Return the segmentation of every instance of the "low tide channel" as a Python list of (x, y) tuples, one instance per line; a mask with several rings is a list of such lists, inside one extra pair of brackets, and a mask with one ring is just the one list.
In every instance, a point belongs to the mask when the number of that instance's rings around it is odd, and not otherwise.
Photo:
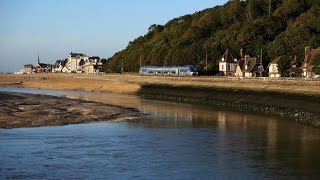
[(127, 107), (135, 108), (147, 115), (146, 119), (133, 122), (84, 124), (55, 127), (27, 128), (13, 129), (0, 129), (0, 179), (212, 179), (239, 178), (243, 179), (252, 178), (281, 178), (299, 177), (315, 179), (320, 178), (320, 129), (299, 124), (289, 120), (266, 116), (237, 112), (205, 106), (146, 100), (133, 96), (101, 93), (70, 91), (56, 91), (14, 88), (0, 88), (0, 91), (10, 91), (52, 95), (100, 102)]

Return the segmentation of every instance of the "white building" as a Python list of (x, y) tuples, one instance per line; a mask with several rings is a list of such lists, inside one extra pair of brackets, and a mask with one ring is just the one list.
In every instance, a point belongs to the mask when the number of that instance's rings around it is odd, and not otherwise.
[(278, 69), (278, 62), (280, 58), (279, 56), (278, 58), (274, 60), (268, 65), (269, 71), (269, 77), (272, 78), (277, 78), (281, 77), (281, 75)]
[(258, 75), (256, 74), (261, 74), (264, 70), (263, 66), (260, 60), (255, 57), (250, 57), (249, 55), (245, 55), (245, 56), (241, 58), (238, 62), (237, 66), (236, 67), (236, 71), (235, 75), (238, 77), (246, 77), (248, 78), (255, 77)]
[(89, 58), (85, 63), (83, 67), (84, 67), (84, 71), (83, 72), (87, 74), (95, 74), (99, 73), (99, 69), (103, 68), (102, 67), (102, 63), (103, 64), (100, 58), (100, 57), (95, 56), (93, 57), (89, 57)]
[(71, 52), (68, 57), (68, 59), (66, 65), (67, 70), (68, 68), (68, 73), (80, 73), (84, 72), (84, 66), (85, 62), (89, 60), (89, 56), (86, 55), (81, 53), (73, 53)]
[(219, 71), (221, 76), (234, 76), (238, 60), (238, 56), (236, 54), (232, 49), (228, 48), (225, 52), (221, 58), (219, 62)]

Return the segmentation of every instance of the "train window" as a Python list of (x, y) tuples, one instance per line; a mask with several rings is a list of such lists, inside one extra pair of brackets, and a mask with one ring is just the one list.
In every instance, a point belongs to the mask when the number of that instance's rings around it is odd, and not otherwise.
[(181, 73), (182, 72), (187, 72), (187, 69), (179, 69)]
[(141, 69), (141, 72), (146, 73), (147, 71), (147, 69)]
[(171, 70), (171, 74), (176, 74), (176, 70)]
[(154, 73), (154, 70), (150, 69), (149, 68), (149, 73), (152, 74)]

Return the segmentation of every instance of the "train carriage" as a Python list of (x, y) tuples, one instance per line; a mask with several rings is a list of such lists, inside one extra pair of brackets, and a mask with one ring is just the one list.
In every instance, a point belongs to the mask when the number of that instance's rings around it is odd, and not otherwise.
[(195, 67), (191, 65), (186, 65), (188, 66), (145, 66), (140, 68), (139, 73), (139, 74), (144, 75), (153, 75), (174, 76), (194, 76), (198, 75), (198, 73)]

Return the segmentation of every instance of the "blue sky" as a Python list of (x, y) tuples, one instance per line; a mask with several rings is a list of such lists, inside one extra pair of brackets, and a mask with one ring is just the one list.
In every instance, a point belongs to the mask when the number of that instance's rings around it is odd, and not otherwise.
[(22, 68), (24, 64), (35, 64), (37, 59), (37, 54), (39, 51), (41, 62), (53, 63), (58, 59), (65, 59), (71, 51), (85, 53), (91, 56), (99, 56), (103, 58), (109, 58), (115, 53), (125, 48), (129, 42), (142, 35), (146, 34), (148, 27), (152, 24), (164, 24), (174, 18), (219, 5), (225, 4), (228, 0), (0, 0), (0, 72), (13, 71), (17, 71)]

